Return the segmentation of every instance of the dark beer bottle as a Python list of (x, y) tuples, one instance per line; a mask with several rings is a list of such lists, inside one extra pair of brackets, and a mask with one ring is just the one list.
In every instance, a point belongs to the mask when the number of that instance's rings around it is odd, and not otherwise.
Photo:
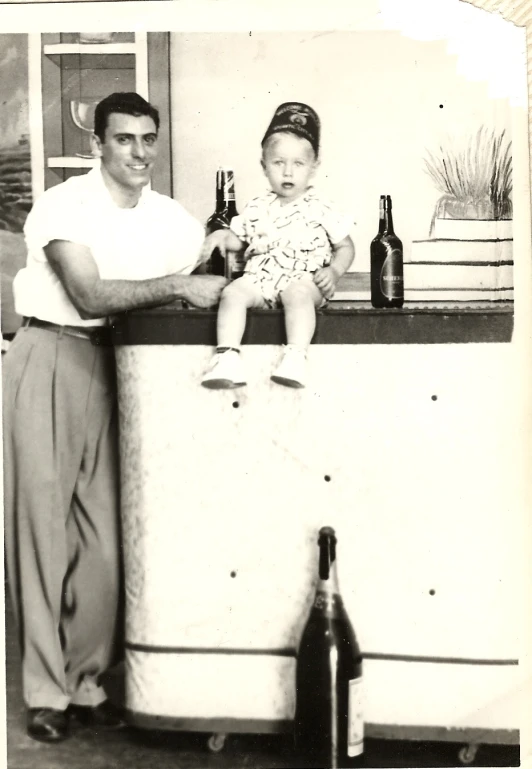
[(371, 304), (377, 308), (399, 308), (403, 306), (404, 300), (403, 261), (403, 248), (401, 240), (395, 235), (393, 224), (391, 196), (380, 196), (379, 232), (371, 243), (370, 251), (371, 261)]
[(301, 756), (311, 760), (312, 765), (332, 769), (361, 765), (363, 749), (362, 672), (362, 657), (356, 637), (340, 596), (336, 570), (336, 539), (334, 528), (324, 527), (319, 530), (319, 578), (312, 607), (302, 635), (296, 661), (296, 704), (294, 724), (296, 752)]
[[(221, 168), (217, 170), (216, 179), (216, 207), (215, 211), (208, 219), (206, 225), (206, 234), (208, 235), (217, 230), (229, 228), (230, 223), (233, 217), (237, 215), (235, 196), (234, 173), (232, 169), (226, 168)], [(207, 265), (207, 272), (231, 278), (231, 270), (230, 258), (225, 259), (219, 249), (214, 249)]]

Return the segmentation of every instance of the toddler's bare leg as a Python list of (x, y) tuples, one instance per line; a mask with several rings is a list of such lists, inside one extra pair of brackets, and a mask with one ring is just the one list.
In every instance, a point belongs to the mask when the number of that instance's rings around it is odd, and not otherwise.
[(315, 330), (316, 320), (316, 308), (321, 304), (323, 297), (319, 289), (311, 279), (294, 280), (282, 293), (281, 300), (284, 308), (287, 343), (306, 349), (309, 345)]
[(266, 306), (258, 286), (245, 277), (239, 278), (228, 285), (222, 292), (217, 318), (217, 342), (219, 347), (239, 347), (245, 330), (247, 310), (254, 307), (262, 308)]

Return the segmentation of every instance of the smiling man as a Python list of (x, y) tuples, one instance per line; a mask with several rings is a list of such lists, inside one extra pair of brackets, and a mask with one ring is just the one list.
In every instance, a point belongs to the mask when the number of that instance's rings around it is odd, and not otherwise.
[(3, 361), (4, 512), (9, 583), (21, 643), (23, 686), (29, 736), (51, 743), (67, 738), (72, 725), (92, 726), (98, 730), (123, 726), (121, 714), (107, 699), (99, 679), (116, 658), (117, 641), (121, 641), (120, 614), (121, 574), (119, 528), (119, 490), (115, 370), (113, 347), (102, 343), (109, 316), (122, 311), (167, 303), (181, 297), (200, 308), (215, 305), (227, 280), (216, 276), (190, 274), (198, 263), (204, 228), (176, 201), (148, 188), (157, 151), (159, 116), (157, 110), (136, 93), (116, 93), (101, 101), (96, 109), (92, 149), (101, 162), (89, 172), (51, 188), (37, 200), (26, 221), (27, 266), (16, 275), (13, 287), (16, 311), (25, 318)]

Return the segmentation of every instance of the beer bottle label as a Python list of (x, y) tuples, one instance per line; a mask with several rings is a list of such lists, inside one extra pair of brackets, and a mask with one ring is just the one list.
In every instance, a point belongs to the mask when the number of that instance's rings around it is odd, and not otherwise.
[(390, 249), (382, 266), (380, 277), (380, 289), (383, 295), (389, 300), (402, 298), (403, 294), (402, 256), (402, 251), (396, 248)]
[(226, 172), (223, 181), (223, 198), (225, 201), (234, 200), (235, 198), (234, 177), (232, 172)]
[(364, 746), (363, 693), (363, 679), (360, 677), (349, 681), (348, 718), (348, 757), (360, 756), (363, 752)]

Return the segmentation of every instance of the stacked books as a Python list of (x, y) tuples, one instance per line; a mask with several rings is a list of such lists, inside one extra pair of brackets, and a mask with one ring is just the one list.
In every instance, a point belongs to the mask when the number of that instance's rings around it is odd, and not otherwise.
[(513, 301), (513, 245), (511, 221), (485, 221), (440, 219), (435, 222), (434, 238), (413, 241), (409, 260), (404, 262), (404, 273), (405, 301)]
[(436, 218), (431, 236), (437, 239), (466, 240), (499, 239), (505, 240), (513, 237), (513, 220), (462, 219)]

